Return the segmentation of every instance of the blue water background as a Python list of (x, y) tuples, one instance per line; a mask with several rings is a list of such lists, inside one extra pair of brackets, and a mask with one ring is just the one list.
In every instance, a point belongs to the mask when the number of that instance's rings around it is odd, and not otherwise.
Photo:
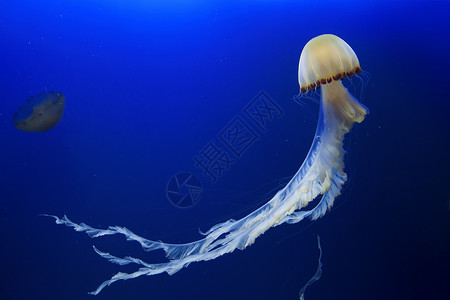
[[(268, 231), (248, 248), (209, 262), (194, 263), (172, 276), (165, 274), (116, 283), (104, 290), (96, 299), (298, 299), (298, 291), (315, 272), (318, 254), (316, 235), (321, 237), (323, 252), (323, 277), (306, 291), (306, 299), (446, 299), (448, 295), (450, 242), (449, 139), (450, 2), (444, 1), (102, 1), (3, 1), (0, 5), (0, 274), (0, 299), (95, 299), (86, 293), (119, 271), (130, 272), (137, 267), (113, 265), (96, 255), (91, 246), (118, 256), (135, 256), (150, 262), (165, 261), (162, 253), (146, 253), (135, 243), (120, 237), (91, 239), (38, 214), (68, 215), (72, 220), (100, 228), (120, 224), (147, 238), (172, 242), (187, 242), (199, 237), (198, 231), (230, 218), (241, 218), (264, 203), (296, 172), (307, 153), (314, 134), (319, 106), (307, 98), (302, 106), (291, 98), (298, 93), (297, 68), (300, 52), (308, 40), (322, 33), (333, 33), (345, 39), (358, 55), (362, 68), (371, 75), (361, 100), (372, 112), (362, 124), (356, 126), (346, 141), (346, 170), (351, 178), (331, 211), (318, 221), (279, 226)], [(195, 164), (193, 158), (237, 116), (244, 116), (243, 109), (263, 90), (283, 109), (283, 115), (268, 122), (263, 130), (253, 127), (258, 138), (214, 184)], [(49, 132), (35, 134), (17, 131), (10, 119), (25, 99), (47, 90), (59, 90), (66, 96), (66, 111), (60, 124)], [(201, 180), (204, 190), (200, 201), (189, 209), (178, 209), (167, 200), (165, 187), (172, 176), (180, 172), (191, 172)]]

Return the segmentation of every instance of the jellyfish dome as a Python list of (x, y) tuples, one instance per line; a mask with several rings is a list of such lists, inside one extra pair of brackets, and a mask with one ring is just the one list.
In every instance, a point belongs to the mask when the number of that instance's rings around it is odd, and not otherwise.
[(14, 115), (12, 121), (16, 128), (22, 131), (31, 132), (42, 132), (47, 131), (55, 127), (60, 121), (63, 115), (65, 104), (65, 98), (63, 94), (57, 91), (51, 91), (34, 96), (26, 100), (26, 101), (17, 111)]
[(305, 45), (300, 58), (298, 72), (298, 79), (301, 93), (316, 89), (325, 84), (340, 80), (342, 78), (349, 77), (361, 72), (359, 61), (353, 49), (342, 39), (332, 34), (323, 34), (312, 39)]

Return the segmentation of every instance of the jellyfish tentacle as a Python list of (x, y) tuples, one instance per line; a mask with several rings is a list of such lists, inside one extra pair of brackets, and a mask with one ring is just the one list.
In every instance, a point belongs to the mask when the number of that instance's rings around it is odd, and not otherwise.
[(321, 263), (322, 255), (322, 250), (319, 236), (317, 236), (319, 253), (318, 264), (318, 266), (314, 275), (310, 279), (302, 288), (299, 293), (299, 299), (301, 300), (305, 300), (304, 295), (307, 288), (308, 287), (315, 282), (319, 280), (322, 274), (322, 261)]

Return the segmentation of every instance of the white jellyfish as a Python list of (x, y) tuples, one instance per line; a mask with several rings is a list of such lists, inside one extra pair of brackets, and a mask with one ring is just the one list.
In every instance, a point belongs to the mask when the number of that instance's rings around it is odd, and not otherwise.
[[(97, 254), (113, 263), (121, 265), (136, 264), (141, 267), (133, 273), (118, 273), (100, 285), (92, 294), (96, 295), (105, 287), (119, 280), (126, 280), (145, 275), (155, 275), (165, 272), (171, 275), (194, 262), (213, 260), (236, 249), (242, 250), (254, 243), (256, 238), (260, 236), (270, 228), (285, 223), (294, 224), (308, 217), (314, 220), (324, 215), (333, 204), (347, 178), (344, 172), (344, 151), (343, 147), (344, 135), (349, 132), (355, 122), (362, 123), (368, 110), (352, 96), (342, 84), (341, 79), (355, 75), (361, 71), (357, 56), (348, 44), (335, 35), (328, 34), (315, 37), (307, 43), (302, 52), (299, 63), (298, 78), (301, 94), (321, 88), (320, 115), (315, 136), (309, 152), (301, 167), (287, 185), (276, 194), (271, 200), (242, 219), (236, 220), (232, 219), (214, 226), (204, 234), (203, 238), (190, 243), (174, 244), (149, 240), (137, 235), (124, 227), (112, 226), (107, 229), (97, 229), (83, 223), (74, 223), (65, 216), (61, 218), (54, 216), (57, 224), (63, 224), (81, 232), (85, 232), (92, 238), (109, 235), (120, 234), (125, 236), (128, 241), (136, 241), (147, 251), (162, 249), (169, 261), (160, 263), (147, 263), (140, 259), (131, 257), (120, 258), (94, 248)], [(307, 210), (302, 209), (319, 196), (320, 200), (314, 208)]]

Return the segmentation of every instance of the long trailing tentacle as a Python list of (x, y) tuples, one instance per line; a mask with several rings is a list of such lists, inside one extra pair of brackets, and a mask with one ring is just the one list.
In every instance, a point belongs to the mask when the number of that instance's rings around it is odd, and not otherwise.
[(322, 274), (322, 260), (321, 262), (322, 254), (322, 250), (319, 236), (317, 236), (319, 253), (318, 264), (318, 266), (314, 275), (310, 279), (302, 288), (299, 293), (299, 300), (305, 300), (304, 295), (307, 287), (314, 283), (315, 281), (319, 280)]
[[(212, 260), (224, 254), (232, 252), (237, 248), (231, 244), (224, 244), (215, 249), (206, 253), (208, 255), (202, 255), (202, 253), (192, 254), (187, 254), (182, 258), (175, 259), (165, 263), (154, 264), (150, 264), (140, 259), (127, 256), (123, 258), (117, 257), (105, 252), (99, 250), (93, 246), (95, 252), (100, 256), (106, 259), (110, 262), (120, 265), (135, 264), (142, 266), (137, 272), (129, 273), (119, 272), (110, 279), (103, 282), (95, 291), (89, 292), (89, 294), (96, 295), (104, 288), (119, 280), (126, 280), (136, 278), (145, 275), (149, 276), (167, 272), (170, 276), (183, 268), (188, 266), (191, 262)], [(49, 215), (43, 215), (55, 218), (57, 224), (63, 224), (69, 227), (73, 227), (77, 232), (85, 232), (92, 238), (108, 235), (117, 234), (122, 234), (130, 241), (139, 241), (145, 250), (152, 250), (160, 248), (152, 248), (152, 242), (156, 245), (165, 245), (163, 249), (167, 249), (181, 247), (189, 248), (194, 243), (199, 244), (206, 241), (206, 238), (193, 243), (181, 244), (166, 244), (161, 242), (151, 241), (138, 236), (126, 228), (117, 226), (111, 227), (107, 229), (97, 229), (83, 223), (78, 224), (71, 221), (65, 216), (61, 219), (55, 216)], [(299, 211), (292, 215), (293, 218), (287, 219), (282, 220), (289, 223), (296, 223), (307, 217), (312, 217), (316, 214), (325, 214), (327, 203), (324, 196), (314, 209), (306, 211)]]
[[(231, 253), (236, 249), (242, 250), (254, 243), (255, 239), (263, 234), (270, 228), (285, 223), (296, 223), (308, 217), (316, 219), (324, 215), (327, 210), (333, 205), (334, 200), (340, 193), (342, 186), (348, 177), (344, 172), (344, 164), (343, 159), (344, 153), (343, 144), (344, 136), (351, 128), (354, 122), (361, 122), (364, 118), (366, 111), (347, 91), (340, 82), (327, 85), (330, 91), (323, 89), (320, 117), (314, 140), (309, 152), (301, 167), (288, 184), (273, 197), (270, 201), (247, 216), (238, 220), (232, 219), (214, 226), (204, 234), (203, 238), (190, 243), (178, 244), (173, 244), (145, 239), (124, 227), (116, 226), (111, 226), (106, 229), (95, 228), (83, 223), (77, 224), (66, 217), (60, 218), (56, 216), (46, 215), (55, 218), (57, 224), (62, 224), (73, 228), (79, 232), (86, 232), (91, 238), (119, 234), (125, 236), (128, 241), (136, 241), (147, 251), (163, 249), (169, 261), (164, 263), (150, 264), (139, 259), (130, 257), (120, 258), (94, 248), (97, 254), (113, 263), (121, 265), (133, 263), (142, 266), (139, 270), (133, 273), (118, 273), (109, 280), (102, 283), (92, 294), (97, 294), (105, 287), (119, 280), (125, 280), (134, 278), (144, 275), (155, 275), (165, 272), (171, 275), (193, 262), (206, 261), (212, 260), (227, 253)], [(312, 210), (301, 210), (319, 196), (323, 197)]]

